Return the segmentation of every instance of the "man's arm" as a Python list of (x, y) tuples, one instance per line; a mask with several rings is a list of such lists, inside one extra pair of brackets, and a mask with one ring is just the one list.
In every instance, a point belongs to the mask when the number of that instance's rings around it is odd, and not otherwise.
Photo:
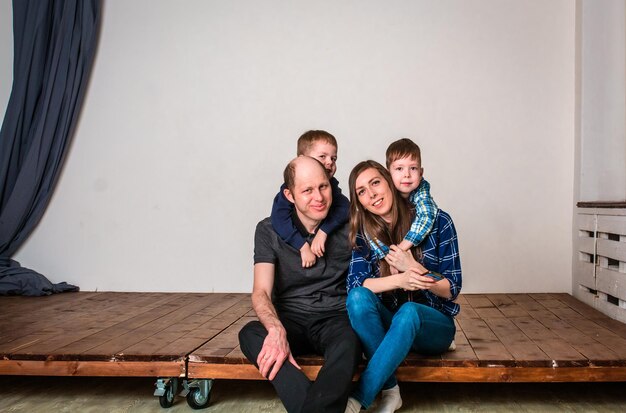
[(257, 364), (262, 375), (270, 380), (274, 379), (277, 373), (287, 358), (296, 368), (301, 369), (291, 353), (287, 339), (286, 331), (279, 319), (277, 313), (271, 300), (271, 294), (273, 289), (275, 265), (271, 263), (258, 263), (254, 265), (254, 283), (252, 295), (252, 304), (259, 320), (269, 333), (264, 341), (262, 349), (257, 358)]

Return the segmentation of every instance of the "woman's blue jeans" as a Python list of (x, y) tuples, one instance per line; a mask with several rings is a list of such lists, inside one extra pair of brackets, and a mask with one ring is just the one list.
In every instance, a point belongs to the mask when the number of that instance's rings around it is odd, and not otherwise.
[(447, 350), (455, 335), (454, 319), (426, 305), (410, 302), (403, 304), (394, 314), (387, 309), (377, 295), (364, 287), (357, 287), (350, 291), (347, 301), (347, 308), (351, 324), (362, 343), (368, 362), (367, 366), (360, 378), (355, 391), (352, 396), (360, 402), (363, 407), (368, 408), (382, 389), (388, 389), (396, 385), (395, 371), (411, 350), (423, 354), (430, 355), (441, 354)]

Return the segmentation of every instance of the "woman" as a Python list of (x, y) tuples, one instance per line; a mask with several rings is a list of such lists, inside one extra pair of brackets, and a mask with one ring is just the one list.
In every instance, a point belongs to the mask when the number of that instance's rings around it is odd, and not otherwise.
[(453, 341), (455, 332), (454, 316), (459, 312), (459, 305), (453, 302), (461, 288), (461, 271), (456, 232), (449, 214), (439, 210), (433, 228), (420, 247), (405, 253), (395, 246), (382, 262), (369, 252), (367, 237), (391, 245), (400, 243), (411, 224), (411, 211), (408, 204), (395, 190), (389, 172), (380, 164), (372, 160), (359, 163), (352, 171), (349, 178), (349, 188), (351, 201), (350, 238), (353, 249), (347, 284), (348, 294), (347, 307), (352, 326), (362, 342), (365, 354), (369, 361), (348, 404), (346, 411), (358, 411), (362, 406), (368, 408), (381, 389), (383, 396), (377, 411), (392, 412), (400, 408), (402, 403), (394, 372), (411, 350), (423, 354), (434, 355), (444, 353)]

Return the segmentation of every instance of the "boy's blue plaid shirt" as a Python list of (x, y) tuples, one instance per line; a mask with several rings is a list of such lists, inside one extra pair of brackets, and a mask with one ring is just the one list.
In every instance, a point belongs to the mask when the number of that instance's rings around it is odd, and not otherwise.
[[(458, 248), (457, 234), (452, 220), (446, 212), (439, 210), (434, 226), (422, 245), (423, 266), (429, 270), (442, 274), (450, 283), (450, 290), (452, 297), (448, 299), (441, 298), (429, 291), (423, 291), (425, 297), (429, 306), (438, 310), (447, 315), (454, 316), (460, 312), (460, 306), (454, 302), (461, 290), (462, 284), (462, 276), (460, 259)], [(353, 250), (347, 281), (347, 290), (361, 286), (367, 278), (375, 278), (380, 276), (380, 260), (375, 254), (371, 253), (368, 243), (362, 235), (358, 233), (356, 241), (358, 247)], [(392, 291), (392, 302), (390, 310), (394, 311), (403, 303), (398, 301)]]
[[(436, 219), (438, 208), (430, 194), (430, 185), (424, 178), (420, 184), (409, 196), (409, 200), (415, 207), (415, 218), (412, 223), (410, 228), (404, 239), (410, 242), (415, 246), (419, 245), (425, 238), (431, 230)], [(374, 255), (382, 260), (389, 252), (389, 247), (379, 240), (370, 238), (369, 235), (367, 236), (370, 248)]]

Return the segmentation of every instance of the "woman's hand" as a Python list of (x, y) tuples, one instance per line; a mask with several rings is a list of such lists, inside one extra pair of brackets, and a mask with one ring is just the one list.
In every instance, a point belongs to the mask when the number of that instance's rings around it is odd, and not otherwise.
[(412, 268), (405, 273), (409, 274), (409, 284), (412, 289), (428, 290), (432, 293), (444, 299), (449, 299), (453, 296), (450, 291), (450, 281), (446, 278), (438, 279), (421, 273), (421, 269)]
[(397, 289), (403, 289), (407, 291), (424, 290), (429, 290), (436, 295), (443, 298), (451, 298), (449, 281), (445, 278), (438, 281), (431, 277), (424, 275), (430, 273), (422, 266), (418, 264), (414, 267), (410, 267), (407, 271), (396, 273), (386, 277), (374, 277), (366, 278), (363, 282), (363, 286), (375, 293), (380, 293)]
[(411, 290), (430, 290), (438, 282), (434, 278), (427, 276), (422, 273), (421, 269), (417, 268), (411, 268), (405, 273), (408, 277), (408, 284), (412, 287)]
[[(411, 270), (399, 273), (392, 276), (396, 279), (396, 283), (395, 288), (399, 288), (408, 291), (414, 291), (418, 288), (415, 286), (415, 282), (414, 278), (415, 274)], [(382, 277), (385, 278), (387, 277)]]
[(395, 279), (395, 288), (399, 288), (403, 289), (407, 291), (413, 291), (421, 289), (429, 289), (430, 285), (429, 286), (430, 281), (429, 277), (424, 276), (419, 273), (417, 269), (412, 268), (404, 272), (401, 272), (391, 276)]
[(401, 249), (395, 245), (390, 246), (390, 251), (385, 258), (385, 259), (389, 265), (396, 268), (400, 272), (404, 272), (411, 268), (418, 268), (421, 274), (425, 274), (429, 272), (421, 264), (416, 261), (410, 251), (405, 251)]

